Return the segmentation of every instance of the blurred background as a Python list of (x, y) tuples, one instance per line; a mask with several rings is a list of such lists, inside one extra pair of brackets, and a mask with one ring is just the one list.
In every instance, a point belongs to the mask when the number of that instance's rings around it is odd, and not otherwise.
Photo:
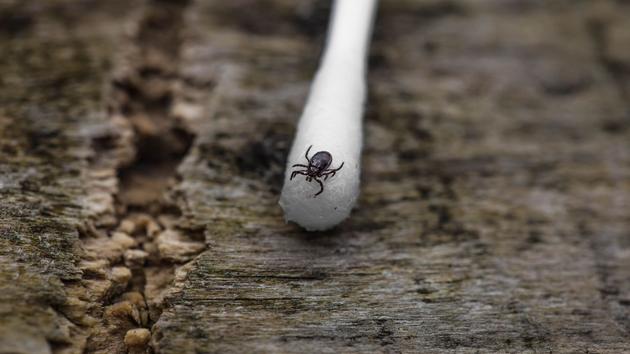
[(86, 0), (1, 0), (0, 5), (0, 353), (130, 353), (483, 352), (630, 352), (630, 20), (630, 2), (619, 0), (381, 0), (369, 60), (369, 95), (365, 119), (361, 198), (350, 219), (330, 232), (310, 234), (285, 221), (277, 204), (287, 152), (324, 44), (330, 1), (187, 0), (106, 1)]

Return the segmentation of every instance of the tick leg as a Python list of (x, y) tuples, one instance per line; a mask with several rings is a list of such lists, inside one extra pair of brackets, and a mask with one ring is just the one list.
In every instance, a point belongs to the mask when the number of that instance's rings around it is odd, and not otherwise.
[(306, 159), (309, 163), (310, 165), (310, 158), (308, 156), (309, 152), (311, 149), (313, 145), (310, 145), (305, 154)]
[(298, 174), (306, 175), (305, 171), (301, 171), (297, 170), (299, 171), (293, 171), (291, 175), (290, 180), (291, 180)]
[(342, 162), (342, 163), (338, 168), (334, 169), (329, 169), (325, 172), (335, 172), (340, 170), (343, 166), (345, 162)]
[(291, 167), (301, 167), (308, 168), (308, 167), (307, 165), (299, 164), (295, 164)]
[(320, 191), (313, 196), (314, 198), (316, 197), (323, 192), (324, 188), (323, 184), (319, 179), (315, 178), (313, 178), (320, 186)]
[(325, 176), (324, 180), (327, 180), (328, 177), (332, 177), (331, 178), (335, 176), (337, 171), (338, 171), (342, 168), (344, 163), (342, 163), (341, 166), (335, 169), (326, 169), (322, 174), (322, 176)]

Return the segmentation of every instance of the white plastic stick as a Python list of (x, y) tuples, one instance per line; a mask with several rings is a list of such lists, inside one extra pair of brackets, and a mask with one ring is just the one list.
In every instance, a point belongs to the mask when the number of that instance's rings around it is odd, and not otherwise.
[[(304, 110), (300, 119), (291, 151), (289, 155), (280, 204), (284, 211), (286, 220), (295, 222), (310, 231), (329, 229), (341, 222), (350, 214), (359, 194), (360, 164), (362, 141), (362, 120), (366, 89), (366, 59), (374, 12), (378, 0), (336, 0), (332, 14), (326, 47), (319, 69), (312, 84), (310, 93)], [(343, 167), (328, 179), (324, 181), (325, 176), (316, 179), (322, 180), (324, 191), (315, 197), (320, 190), (320, 185), (313, 179), (309, 182), (306, 175), (298, 174), (290, 181), (292, 171), (304, 170), (304, 167), (291, 167), (295, 164), (310, 165), (304, 154), (312, 144), (309, 157), (320, 151), (328, 151), (333, 157), (331, 169), (338, 168), (343, 162)]]

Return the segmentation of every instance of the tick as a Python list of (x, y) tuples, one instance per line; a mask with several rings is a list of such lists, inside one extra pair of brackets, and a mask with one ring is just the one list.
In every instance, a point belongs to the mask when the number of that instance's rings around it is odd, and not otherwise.
[(312, 197), (316, 197), (323, 192), (324, 186), (322, 182), (319, 178), (324, 177), (324, 181), (333, 176), (343, 167), (344, 163), (343, 161), (338, 168), (334, 169), (328, 168), (331, 166), (333, 159), (332, 155), (327, 151), (319, 151), (309, 158), (309, 152), (313, 146), (311, 144), (304, 155), (309, 165), (299, 164), (295, 164), (291, 167), (302, 167), (306, 169), (296, 170), (291, 173), (290, 181), (298, 174), (305, 175), (307, 183), (315, 180), (320, 186), (320, 191)]

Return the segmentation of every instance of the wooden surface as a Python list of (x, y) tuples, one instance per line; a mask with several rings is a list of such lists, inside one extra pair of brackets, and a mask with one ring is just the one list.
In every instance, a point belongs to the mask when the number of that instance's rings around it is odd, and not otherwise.
[(307, 233), (285, 222), (277, 204), (286, 154), (324, 41), (329, 3), (311, 1), (83, 1), (58, 0), (37, 2), (7, 1), (0, 6), (0, 353), (419, 353), (539, 353), (630, 353), (630, 83), (630, 5), (627, 1), (383, 0), (380, 6), (371, 53), (361, 198), (350, 219), (331, 232)]

